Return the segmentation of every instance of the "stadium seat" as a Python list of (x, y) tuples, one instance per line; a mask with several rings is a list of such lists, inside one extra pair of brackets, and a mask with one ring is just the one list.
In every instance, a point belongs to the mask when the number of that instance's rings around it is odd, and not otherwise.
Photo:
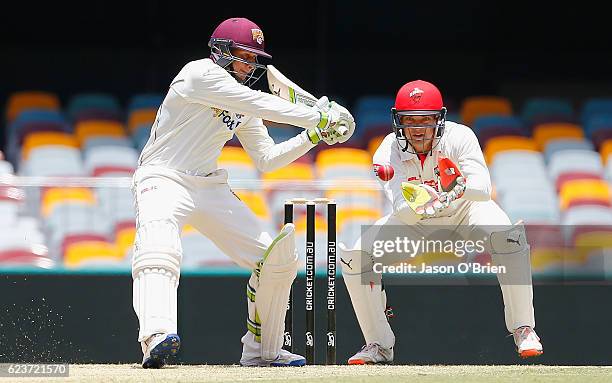
[(45, 227), (44, 229), (47, 234), (47, 244), (52, 258), (55, 259), (61, 257), (61, 244), (67, 235), (78, 234), (99, 234), (107, 238), (111, 235), (113, 227), (113, 223), (98, 207), (86, 204), (78, 203), (63, 203), (56, 206), (51, 213), (44, 221)]
[(69, 234), (64, 237), (62, 241), (60, 249), (61, 249), (61, 254), (66, 254), (68, 248), (74, 244), (78, 243), (87, 242), (108, 242), (108, 236), (97, 233), (78, 233), (76, 234)]
[(189, 225), (185, 225), (182, 231), (181, 238), (183, 253), (182, 265), (186, 268), (204, 269), (217, 268), (238, 268), (231, 258), (226, 255), (209, 239), (197, 231)]
[(530, 151), (537, 152), (538, 148), (535, 142), (531, 139), (526, 137), (510, 136), (502, 136), (493, 138), (488, 141), (484, 151), (485, 160), (489, 165), (494, 164), (495, 156), (499, 153), (506, 151), (514, 151), (518, 150), (523, 151)]
[(96, 203), (96, 199), (94, 194), (89, 188), (65, 187), (51, 187), (42, 192), (41, 212), (41, 216), (45, 218), (52, 214), (54, 209), (58, 206), (68, 204), (80, 204), (90, 206), (94, 206)]
[(102, 265), (104, 266), (121, 265), (125, 255), (119, 253), (113, 243), (94, 241), (91, 242), (79, 242), (68, 246), (64, 255), (64, 263), (65, 267), (70, 268), (89, 267)]
[(236, 193), (241, 200), (245, 203), (256, 216), (262, 220), (266, 221), (270, 220), (270, 215), (266, 201), (264, 195), (260, 192), (243, 190), (241, 191), (237, 191)]
[(568, 172), (560, 174), (555, 183), (555, 185), (557, 192), (561, 190), (561, 188), (566, 182), (574, 180), (602, 180), (602, 175), (590, 172), (580, 171), (575, 172)]
[(584, 139), (574, 139), (560, 138), (558, 139), (552, 139), (547, 142), (544, 148), (544, 153), (547, 163), (550, 162), (550, 159), (555, 152), (566, 150), (584, 150), (593, 151), (595, 150), (594, 146), (591, 141)]
[(43, 132), (61, 132), (68, 133), (70, 129), (68, 125), (63, 123), (55, 122), (42, 122), (35, 121), (23, 123), (20, 127), (19, 130), (16, 134), (16, 139), (15, 143), (19, 146), (23, 145), (24, 140), (29, 134)]
[(580, 179), (566, 181), (561, 187), (559, 194), (560, 205), (561, 209), (566, 209), (569, 207), (581, 204), (599, 204), (603, 206), (610, 206), (612, 197), (608, 184), (600, 180), (581, 179)]
[(351, 148), (328, 148), (320, 151), (317, 155), (315, 162), (317, 168), (321, 169), (332, 166), (343, 165), (353, 165), (357, 166), (361, 165), (371, 167), (372, 165), (372, 157), (366, 150)]
[(486, 130), (493, 129), (515, 131), (523, 132), (525, 129), (522, 121), (518, 117), (509, 115), (483, 115), (475, 119), (471, 127), (475, 134), (478, 136)]
[(551, 204), (545, 205), (538, 203), (530, 203), (532, 202), (519, 205), (514, 205), (505, 209), (505, 211), (512, 222), (516, 222), (522, 219), (525, 223), (532, 224), (557, 224), (560, 219), (560, 215), (558, 207)]
[(602, 131), (612, 131), (612, 110), (608, 114), (598, 114), (588, 118), (584, 123), (584, 127), (585, 133), (588, 137), (594, 138), (596, 133)]
[(534, 127), (533, 132), (533, 138), (540, 150), (544, 149), (548, 141), (561, 138), (583, 140), (584, 138), (584, 133), (581, 127), (575, 124), (563, 123), (548, 123), (546, 124), (541, 124)]
[(82, 147), (88, 139), (95, 137), (114, 137), (119, 138), (126, 137), (126, 133), (123, 124), (115, 121), (84, 121), (75, 125), (75, 136)]
[(116, 225), (115, 232), (115, 245), (119, 254), (128, 257), (132, 251), (135, 239), (136, 232), (135, 221), (126, 221), (122, 224)]
[(564, 211), (562, 217), (562, 226), (575, 227), (579, 225), (612, 225), (612, 209), (596, 205), (591, 206), (589, 205), (584, 205), (580, 206), (575, 206)]
[(130, 113), (135, 110), (140, 109), (147, 109), (152, 108), (157, 109), (161, 105), (163, 101), (165, 96), (159, 93), (140, 93), (142, 94), (137, 94), (131, 97), (128, 103), (128, 112)]
[(601, 115), (608, 115), (612, 113), (612, 98), (591, 98), (584, 101), (581, 110), (581, 123), (586, 124), (588, 120), (596, 116)]
[(64, 118), (59, 111), (53, 110), (26, 110), (19, 114), (19, 116), (10, 124), (6, 130), (5, 134), (7, 145), (6, 150), (7, 159), (13, 162), (17, 162), (21, 145), (20, 144), (23, 140), (23, 135), (25, 134), (25, 130), (33, 124), (51, 124), (56, 127), (49, 130), (56, 130), (61, 126), (62, 130), (69, 131), (68, 127)]
[(486, 146), (490, 139), (497, 137), (508, 136), (528, 136), (522, 129), (509, 127), (490, 127), (492, 128), (487, 128), (480, 132), (477, 136), (479, 143), (482, 148), (486, 147)]
[(121, 112), (117, 110), (91, 109), (81, 109), (73, 116), (71, 120), (74, 125), (87, 121), (106, 121), (119, 122), (123, 121), (123, 116)]
[(52, 147), (56, 146), (79, 149), (79, 143), (73, 135), (61, 132), (36, 132), (30, 134), (24, 138), (24, 140), (21, 151), (21, 160), (27, 160), (31, 151), (36, 148), (45, 147)]
[(136, 129), (135, 132), (132, 132), (132, 139), (137, 150), (141, 152), (148, 140), (151, 134), (151, 127), (147, 125), (142, 125)]
[(23, 190), (19, 188), (11, 186), (0, 186), (0, 227), (4, 227), (12, 225), (17, 221), (21, 204), (25, 197), (25, 194)]
[(612, 137), (611, 139), (604, 141), (600, 149), (601, 158), (603, 162), (603, 163), (607, 164), (610, 160), (610, 154), (612, 154)]
[(86, 140), (82, 148), (83, 152), (89, 152), (92, 148), (104, 146), (107, 147), (123, 147), (134, 148), (133, 143), (129, 138), (123, 137), (93, 137)]
[(134, 148), (121, 146), (98, 146), (84, 152), (84, 164), (87, 174), (93, 174), (94, 170), (99, 167), (116, 166), (126, 167), (135, 169), (138, 165), (138, 160), (139, 154)]
[(217, 164), (219, 168), (223, 168), (227, 170), (230, 178), (235, 180), (248, 179), (259, 179), (259, 174), (252, 160), (242, 147), (225, 146), (222, 150), (220, 157), (218, 159)]
[(509, 100), (503, 97), (491, 96), (472, 96), (474, 97), (469, 97), (463, 100), (460, 111), (462, 123), (470, 127), (472, 126), (476, 118), (481, 116), (494, 115), (508, 116), (512, 115), (512, 106)]
[(520, 115), (523, 120), (529, 123), (542, 118), (543, 117), (556, 118), (560, 117), (573, 118), (575, 112), (571, 102), (567, 99), (557, 98), (547, 98), (537, 97), (535, 98), (530, 98), (526, 99), (521, 110)]
[(18, 174), (28, 176), (81, 176), (85, 175), (80, 150), (71, 147), (55, 146), (39, 147), (31, 150), (27, 161), (20, 163)]
[(55, 262), (48, 257), (46, 247), (39, 245), (34, 245), (36, 246), (11, 249), (0, 250), (0, 268), (17, 266), (22, 267), (31, 267), (43, 269), (53, 269), (55, 266)]
[(577, 150), (569, 149), (567, 150), (559, 151), (552, 154), (548, 166), (550, 178), (554, 183), (561, 174), (571, 172), (589, 172), (594, 174), (603, 175), (603, 167), (599, 153), (588, 150)]
[(52, 110), (60, 110), (60, 102), (58, 96), (52, 93), (41, 91), (23, 91), (11, 94), (8, 99), (5, 111), (5, 115), (7, 123), (11, 122), (22, 112), (27, 109)]
[(99, 93), (83, 93), (74, 95), (69, 101), (67, 107), (67, 112), (71, 119), (74, 119), (78, 112), (85, 110), (91, 110), (95, 109), (100, 110), (114, 111), (119, 112), (121, 109), (118, 100), (113, 96), (109, 94)]
[(96, 189), (95, 193), (99, 211), (103, 213), (111, 223), (113, 226), (120, 222), (135, 220), (136, 214), (134, 203), (134, 198), (131, 189), (117, 186), (113, 187), (109, 186), (110, 187), (100, 187)]
[(130, 112), (128, 119), (128, 130), (131, 134), (136, 131), (136, 129), (144, 125), (148, 126), (150, 129), (156, 118), (157, 112), (157, 108), (149, 108), (145, 109), (137, 109)]

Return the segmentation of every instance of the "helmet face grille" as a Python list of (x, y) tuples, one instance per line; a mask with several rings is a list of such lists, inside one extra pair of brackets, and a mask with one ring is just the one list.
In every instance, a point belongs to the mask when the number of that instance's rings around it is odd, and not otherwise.
[[(231, 40), (223, 39), (213, 39), (208, 42), (211, 49), (211, 59), (233, 76), (236, 80), (244, 85), (251, 87), (264, 75), (267, 69), (266, 65), (261, 64), (257, 62), (250, 62), (243, 59), (232, 54), (231, 49), (235, 45)], [(247, 75), (244, 79), (240, 79), (239, 73), (234, 70), (231, 64), (236, 61), (250, 65), (254, 68), (252, 72)]]
[[(426, 154), (435, 148), (438, 144), (444, 132), (446, 112), (446, 108), (442, 107), (441, 110), (413, 110), (409, 111), (392, 109), (392, 124), (396, 139), (401, 150), (405, 152), (409, 152), (415, 154)], [(436, 115), (436, 122), (432, 124), (401, 124), (401, 116), (426, 116), (428, 115)], [(410, 133), (406, 134), (406, 129), (429, 129), (434, 129), (432, 137), (424, 137), (417, 139), (411, 137)], [(424, 148), (430, 146), (429, 150), (418, 150), (417, 147)]]

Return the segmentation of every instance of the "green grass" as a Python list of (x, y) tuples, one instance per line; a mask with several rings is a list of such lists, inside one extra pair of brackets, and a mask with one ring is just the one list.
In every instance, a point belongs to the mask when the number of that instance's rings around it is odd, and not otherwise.
[(431, 382), (450, 383), (479, 382), (495, 383), (500, 382), (584, 382), (595, 383), (612, 382), (612, 367), (569, 366), (396, 366), (310, 366), (299, 368), (247, 368), (236, 366), (219, 366), (211, 365), (189, 366), (170, 366), (160, 370), (143, 370), (137, 364), (129, 365), (71, 365), (69, 378), (37, 379), (28, 379), (20, 378), (18, 382), (35, 381), (117, 382), (137, 382), (146, 381), (169, 382), (329, 382), (347, 383), (368, 382), (408, 382), (412, 383)]

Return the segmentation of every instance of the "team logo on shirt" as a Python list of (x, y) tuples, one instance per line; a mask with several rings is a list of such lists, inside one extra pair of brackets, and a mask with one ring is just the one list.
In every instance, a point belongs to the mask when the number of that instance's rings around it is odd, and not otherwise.
[(253, 42), (254, 41), (256, 41), (259, 45), (263, 44), (264, 40), (263, 32), (259, 29), (251, 29)]
[(235, 114), (236, 119), (233, 119), (230, 112), (217, 108), (211, 107), (213, 112), (213, 116), (220, 119), (226, 125), (230, 131), (238, 127), (243, 121), (238, 121), (245, 115), (239, 114)]

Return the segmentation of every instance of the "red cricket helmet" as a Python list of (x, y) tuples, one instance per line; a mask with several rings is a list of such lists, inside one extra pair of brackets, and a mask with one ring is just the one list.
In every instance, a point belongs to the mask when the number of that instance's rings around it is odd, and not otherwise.
[[(432, 143), (432, 148), (437, 145), (444, 132), (446, 112), (446, 108), (443, 105), (443, 98), (438, 88), (431, 83), (421, 80), (415, 80), (407, 83), (401, 87), (396, 96), (394, 108), (390, 109), (392, 113), (393, 129), (399, 144), (403, 151), (407, 151), (411, 146), (417, 152), (412, 144), (411, 139), (407, 138), (404, 132), (404, 128), (435, 128), (434, 136), (431, 140), (436, 140), (435, 146)], [(428, 125), (421, 124), (417, 125), (409, 124), (402, 124), (402, 116), (429, 116), (435, 116), (435, 123)]]
[(265, 74), (266, 66), (255, 62), (249, 62), (232, 54), (231, 48), (239, 48), (254, 53), (259, 57), (263, 57), (267, 59), (272, 59), (271, 55), (265, 52), (264, 37), (262, 30), (253, 22), (245, 18), (231, 18), (221, 22), (213, 32), (209, 41), (208, 45), (211, 49), (211, 59), (236, 77), (236, 73), (233, 70), (230, 64), (234, 61), (238, 61), (246, 63), (254, 67), (253, 72), (246, 78), (242, 80), (243, 84), (250, 86)]

